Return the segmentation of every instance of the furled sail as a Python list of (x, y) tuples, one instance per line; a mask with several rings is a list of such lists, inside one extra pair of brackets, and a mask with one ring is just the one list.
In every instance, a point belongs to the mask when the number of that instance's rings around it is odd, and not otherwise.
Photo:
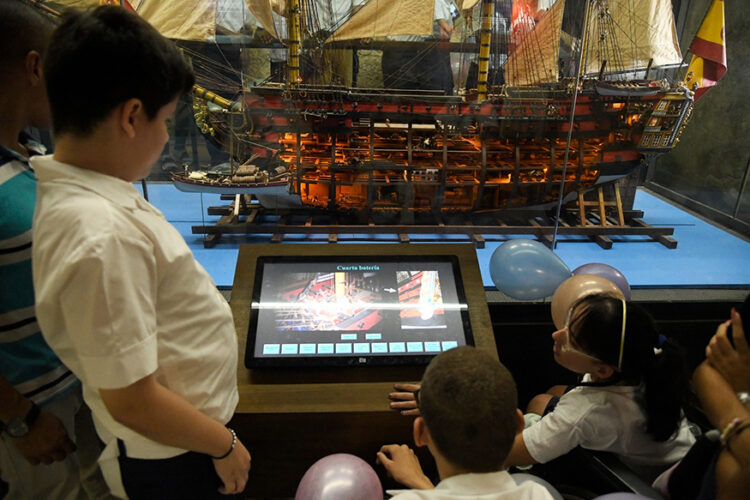
[(605, 72), (620, 72), (647, 67), (651, 58), (653, 67), (680, 63), (682, 59), (673, 16), (671, 0), (593, 0), (591, 5), (585, 68), (584, 74), (599, 73), (603, 61), (607, 61)]
[(532, 85), (547, 82), (554, 82), (558, 80), (558, 63), (560, 44), (560, 35), (565, 4), (565, 0), (558, 0), (551, 8), (546, 11), (534, 28), (523, 37), (515, 49), (508, 57), (505, 67), (505, 75), (506, 83), (513, 86)]
[(190, 40), (209, 40), (215, 37), (217, 0), (171, 0), (167, 2), (156, 0), (144, 0), (134, 5), (138, 14), (152, 25), (164, 36), (171, 39)]
[[(131, 0), (130, 4), (139, 15), (153, 26), (164, 36), (171, 39), (204, 41), (214, 39), (216, 31), (216, 22), (217, 0), (172, 0), (168, 1), (152, 0)], [(68, 8), (87, 9), (99, 5), (98, 0), (54, 0), (43, 3), (60, 12)]]
[(392, 0), (388, 1), (369, 1), (348, 20), (330, 37), (328, 41), (382, 37), (392, 35), (420, 35), (431, 36), (433, 32), (433, 17), (435, 0)]
[(256, 18), (263, 29), (277, 38), (279, 38), (273, 18), (272, 12), (274, 9), (278, 11), (282, 10), (283, 6), (281, 0), (245, 0), (249, 10)]

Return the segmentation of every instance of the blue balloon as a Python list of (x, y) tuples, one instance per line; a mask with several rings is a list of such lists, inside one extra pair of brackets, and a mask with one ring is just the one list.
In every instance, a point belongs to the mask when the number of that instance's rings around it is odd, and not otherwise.
[(602, 263), (590, 263), (577, 267), (572, 273), (573, 275), (588, 274), (593, 274), (604, 278), (615, 284), (621, 291), (625, 300), (629, 301), (631, 297), (631, 288), (626, 278), (620, 271), (613, 267)]
[(571, 272), (564, 262), (553, 252), (543, 244), (535, 240), (525, 239), (514, 239), (505, 242), (496, 249), (491, 256), (489, 265), (491, 278), (498, 290), (511, 297), (522, 300), (540, 299), (552, 295), (560, 284), (571, 276)]

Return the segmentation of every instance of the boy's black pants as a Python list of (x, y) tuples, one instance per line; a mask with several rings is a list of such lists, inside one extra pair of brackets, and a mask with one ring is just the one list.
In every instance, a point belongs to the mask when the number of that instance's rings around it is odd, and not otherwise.
[(169, 459), (137, 459), (128, 457), (124, 443), (118, 439), (118, 444), (120, 455), (118, 459), (123, 483), (126, 493), (131, 500), (172, 499), (179, 500), (192, 499), (200, 500), (215, 499), (227, 500), (235, 497), (222, 495), (217, 491), (222, 483), (216, 472), (211, 459), (208, 455), (192, 452), (188, 452)]

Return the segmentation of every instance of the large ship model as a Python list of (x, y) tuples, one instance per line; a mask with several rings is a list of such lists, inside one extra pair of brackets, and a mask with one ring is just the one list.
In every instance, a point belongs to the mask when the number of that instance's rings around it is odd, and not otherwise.
[[(221, 112), (204, 113), (204, 120), (218, 119), (226, 123), (222, 138), (230, 147), (237, 164), (228, 175), (213, 177), (202, 172), (177, 173), (172, 177), (179, 190), (253, 194), (263, 206), (310, 207), (336, 212), (396, 213), (488, 211), (548, 204), (575, 199), (577, 193), (628, 175), (647, 158), (673, 149), (689, 116), (693, 102), (692, 93), (681, 83), (648, 79), (651, 73), (669, 74), (660, 68), (679, 66), (681, 59), (670, 0), (558, 0), (530, 25), (513, 27), (502, 41), (492, 23), (503, 1), (481, 0), (477, 87), (450, 96), (441, 91), (364, 88), (306, 84), (300, 76), (300, 56), (306, 46), (302, 36), (307, 9), (303, 0), (289, 0), (286, 8), (289, 30), (289, 75), (285, 83), (250, 86), (238, 101), (225, 101), (198, 87), (195, 94), (212, 100), (224, 108)], [(374, 40), (393, 35), (432, 35), (434, 0), (370, 0), (320, 45), (346, 46), (348, 40)], [(501, 47), (508, 52), (501, 67), (505, 84), (497, 86), (488, 82), (492, 49)], [(259, 20), (272, 28), (270, 2), (248, 3)], [(461, 7), (467, 13), (478, 1), (466, 0)]]
[[(682, 82), (669, 82), (682, 63), (670, 0), (548, 0), (548, 9), (526, 12), (522, 0), (459, 0), (466, 33), (480, 32), (474, 44), (438, 42), (433, 36), (435, 3), (447, 0), (368, 0), (351, 16), (336, 21), (333, 32), (319, 29), (318, 10), (331, 0), (245, 0), (244, 4), (266, 31), (282, 41), (288, 52), (288, 75), (284, 82), (242, 86), (239, 97), (226, 99), (213, 92), (209, 85), (194, 88), (197, 125), (231, 154), (230, 171), (215, 173), (188, 168), (173, 175), (173, 182), (180, 190), (250, 195), (265, 207), (313, 208), (324, 211), (412, 215), (421, 212), (440, 213), (490, 211), (568, 202), (580, 192), (627, 176), (648, 158), (672, 150), (689, 117), (694, 95)], [(306, 82), (304, 67), (316, 63), (311, 55), (355, 47), (394, 46), (416, 44), (391, 40), (407, 36), (433, 40), (420, 42), (412, 66), (425, 65), (418, 57), (436, 46), (444, 50), (477, 48), (478, 73), (475, 88), (461, 89), (455, 94), (442, 91), (360, 87)], [(205, 42), (215, 37), (217, 2), (102, 0), (98, 3), (120, 3), (136, 11), (169, 38)], [(66, 6), (91, 3), (86, 0), (61, 0), (44, 3)], [(502, 13), (509, 12), (513, 12), (509, 30), (498, 25)], [(281, 14), (287, 33), (277, 30)], [(471, 29), (473, 18), (479, 20), (478, 30)]]

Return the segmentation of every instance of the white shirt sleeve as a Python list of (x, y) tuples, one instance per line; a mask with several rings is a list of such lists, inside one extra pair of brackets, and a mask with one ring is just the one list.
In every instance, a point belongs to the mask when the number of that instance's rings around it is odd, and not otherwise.
[(79, 251), (70, 265), (66, 281), (59, 298), (66, 329), (71, 336), (88, 382), (96, 388), (112, 389), (125, 387), (156, 371), (158, 364), (156, 333), (155, 295), (157, 290), (154, 250), (147, 241), (107, 233), (87, 247)]
[(525, 429), (522, 434), (524, 442), (530, 455), (539, 463), (545, 463), (566, 453), (587, 440), (586, 436), (590, 434), (592, 430), (586, 418), (592, 407), (585, 398), (575, 393), (569, 393), (562, 396), (553, 412), (546, 415), (537, 423)]
[(449, 3), (445, 0), (436, 0), (434, 7), (434, 14), (433, 19), (436, 20), (442, 19), (448, 22), (452, 25), (452, 12)]

